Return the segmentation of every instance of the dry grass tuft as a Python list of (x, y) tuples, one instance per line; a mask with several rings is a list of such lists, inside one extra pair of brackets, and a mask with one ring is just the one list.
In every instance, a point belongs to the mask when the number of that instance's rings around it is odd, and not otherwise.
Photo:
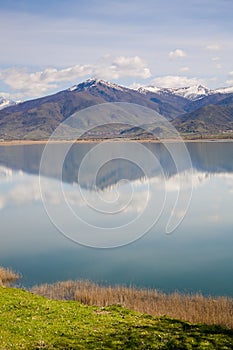
[(0, 286), (8, 286), (10, 285), (17, 280), (21, 278), (21, 275), (12, 270), (8, 268), (5, 268), (0, 266)]
[(139, 289), (132, 287), (117, 286), (113, 287), (109, 286), (103, 286), (87, 281), (68, 281), (64, 282), (59, 282), (51, 285), (47, 284), (33, 287), (32, 291), (52, 299), (68, 299), (75, 300), (88, 305), (94, 305), (102, 307), (117, 304), (124, 306), (127, 308), (156, 316), (166, 315), (178, 319), (188, 321), (194, 323), (212, 324), (221, 325), (229, 328), (233, 328), (233, 299), (226, 297), (205, 297), (201, 294), (191, 295), (185, 295), (178, 293), (166, 294), (156, 290), (144, 289)]

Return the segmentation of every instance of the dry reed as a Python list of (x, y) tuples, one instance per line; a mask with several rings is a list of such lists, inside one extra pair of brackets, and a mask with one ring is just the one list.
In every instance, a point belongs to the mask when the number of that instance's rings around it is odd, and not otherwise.
[(205, 297), (201, 294), (189, 295), (184, 295), (177, 292), (170, 294), (166, 294), (157, 290), (143, 289), (138, 289), (133, 287), (115, 286), (103, 286), (87, 281), (68, 281), (32, 287), (32, 291), (52, 299), (64, 299), (75, 300), (88, 305), (94, 305), (102, 307), (115, 304), (119, 304), (133, 310), (157, 316), (161, 316), (165, 315), (170, 317), (195, 323), (200, 323), (212, 325), (221, 325), (229, 328), (233, 328), (233, 299), (228, 297)]
[(0, 286), (8, 286), (10, 285), (21, 277), (20, 274), (19, 274), (12, 270), (8, 268), (5, 268), (0, 266)]

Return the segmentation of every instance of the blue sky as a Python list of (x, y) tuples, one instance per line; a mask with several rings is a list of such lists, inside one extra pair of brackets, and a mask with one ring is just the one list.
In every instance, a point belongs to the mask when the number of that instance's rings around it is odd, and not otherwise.
[(233, 48), (233, 23), (232, 19), (233, 7), (233, 0), (127, 0), (49, 0), (45, 1), (13, 0), (0, 0), (0, 43), (1, 47), (0, 64), (0, 95), (21, 99), (34, 98), (55, 92), (78, 83), (91, 77), (97, 77), (128, 86), (153, 84), (158, 86), (177, 87), (201, 83), (211, 88), (233, 85), (233, 64), (232, 60)]

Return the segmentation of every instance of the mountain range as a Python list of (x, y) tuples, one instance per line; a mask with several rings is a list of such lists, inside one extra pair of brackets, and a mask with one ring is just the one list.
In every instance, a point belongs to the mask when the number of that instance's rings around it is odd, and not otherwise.
[(138, 88), (138, 91), (143, 92), (141, 93), (148, 91), (156, 93), (161, 95), (166, 94), (170, 94), (180, 96), (188, 99), (192, 101), (197, 101), (195, 100), (201, 99), (207, 96), (219, 94), (226, 94), (233, 93), (233, 87), (229, 87), (212, 90), (202, 85), (192, 85), (194, 86), (189, 86), (177, 88), (163, 88), (152, 86), (142, 87)]
[[(88, 107), (106, 102), (125, 102), (137, 104), (150, 108), (158, 112), (166, 118), (186, 137), (206, 137), (212, 135), (219, 135), (231, 137), (233, 134), (233, 87), (213, 90), (207, 88), (201, 85), (179, 88), (160, 88), (151, 86), (134, 89), (129, 88), (98, 79), (89, 79), (84, 82), (62, 91), (55, 94), (19, 103), (10, 102), (12, 104), (7, 106), (7, 101), (4, 108), (0, 110), (0, 139), (8, 140), (17, 139), (28, 139), (32, 140), (47, 139), (58, 125), (67, 118), (74, 113)], [(119, 127), (119, 133), (110, 129), (106, 128), (99, 133), (103, 137), (121, 136), (140, 137), (141, 131), (137, 128), (128, 132)], [(96, 134), (98, 138), (98, 131)]]

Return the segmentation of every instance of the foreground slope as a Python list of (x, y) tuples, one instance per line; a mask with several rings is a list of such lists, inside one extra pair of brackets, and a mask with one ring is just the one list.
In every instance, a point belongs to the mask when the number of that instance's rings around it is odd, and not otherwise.
[(194, 325), (165, 317), (156, 318), (151, 316), (141, 314), (116, 306), (102, 308), (86, 306), (73, 301), (61, 301), (49, 300), (40, 296), (21, 290), (0, 287), (0, 349), (107, 349), (206, 349), (233, 349), (233, 331), (215, 326)]

